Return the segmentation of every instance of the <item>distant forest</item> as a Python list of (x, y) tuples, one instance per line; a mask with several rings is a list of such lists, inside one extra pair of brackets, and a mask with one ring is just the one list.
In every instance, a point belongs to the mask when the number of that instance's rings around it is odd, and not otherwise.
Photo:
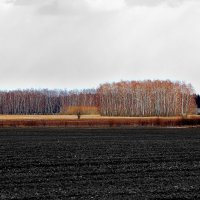
[(38, 90), (32, 89), (8, 91), (0, 91), (0, 114), (59, 114), (65, 106), (66, 109), (71, 106), (92, 107), (98, 108), (99, 114), (106, 116), (172, 116), (196, 113), (197, 104), (200, 108), (200, 96), (195, 94), (191, 84), (186, 84), (182, 82), (162, 81), (158, 80), (152, 81), (149, 80), (145, 81), (124, 81), (113, 83), (108, 83), (102, 84), (96, 89), (72, 90), (50, 90), (46, 89)]

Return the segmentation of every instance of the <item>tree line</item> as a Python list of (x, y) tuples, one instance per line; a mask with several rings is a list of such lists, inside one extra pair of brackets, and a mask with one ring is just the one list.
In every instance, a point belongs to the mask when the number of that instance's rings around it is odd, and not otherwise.
[(154, 81), (147, 80), (145, 81), (123, 81), (115, 83), (106, 83), (101, 85), (96, 89), (74, 90), (50, 90), (46, 89), (38, 90), (33, 89), (6, 91), (0, 91), (0, 114), (56, 114), (61, 112), (62, 108), (66, 108), (72, 106), (93, 107), (97, 107), (101, 115), (110, 116), (169, 116), (182, 115), (196, 112), (196, 105), (194, 91), (191, 85), (183, 82), (162, 81), (158, 80)]
[(115, 116), (170, 116), (185, 115), (196, 112), (196, 104), (195, 100), (194, 91), (191, 84), (186, 84), (182, 82), (160, 81), (161, 80), (152, 81), (148, 80), (146, 81), (123, 81), (109, 84), (109, 83), (104, 84), (99, 87), (98, 92), (99, 99), (100, 111), (102, 115)]
[(82, 90), (83, 91), (73, 90), (69, 91), (65, 90), (47, 90), (49, 89), (37, 90), (32, 89), (30, 90), (26, 90), (4, 91), (0, 91), (0, 114), (55, 114), (60, 112), (63, 106), (73, 106), (82, 104), (84, 106), (96, 106), (97, 104), (96, 95), (96, 91), (92, 89)]

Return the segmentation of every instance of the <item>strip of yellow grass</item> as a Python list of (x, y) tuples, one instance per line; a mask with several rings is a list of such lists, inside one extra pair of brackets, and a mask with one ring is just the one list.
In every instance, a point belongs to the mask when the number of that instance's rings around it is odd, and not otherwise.
[[(73, 119), (77, 119), (77, 116), (75, 115), (0, 115), (0, 120), (62, 120)], [(159, 118), (157, 117), (112, 117), (96, 115), (81, 115), (81, 119), (152, 119)], [(178, 119), (183, 117), (177, 116), (173, 116), (175, 117), (159, 117), (161, 119), (172, 120)], [(186, 117), (193, 119), (191, 118), (200, 118), (200, 116), (196, 115), (191, 115), (189, 116)]]
[[(73, 119), (77, 119), (77, 116), (75, 115), (0, 115), (0, 120), (60, 120)], [(94, 116), (84, 115), (85, 116), (81, 116), (81, 118), (92, 118), (96, 119), (97, 118), (101, 118), (101, 116), (97, 115)]]

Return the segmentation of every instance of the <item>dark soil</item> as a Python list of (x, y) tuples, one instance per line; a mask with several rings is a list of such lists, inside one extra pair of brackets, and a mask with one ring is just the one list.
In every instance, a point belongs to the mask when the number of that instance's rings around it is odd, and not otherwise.
[(91, 129), (35, 128), (17, 129), (6, 128), (0, 130), (0, 199), (45, 199), (49, 200), (68, 199), (118, 199), (122, 200), (131, 199), (135, 200), (140, 199), (200, 199), (200, 128), (180, 129), (137, 128), (133, 129)]

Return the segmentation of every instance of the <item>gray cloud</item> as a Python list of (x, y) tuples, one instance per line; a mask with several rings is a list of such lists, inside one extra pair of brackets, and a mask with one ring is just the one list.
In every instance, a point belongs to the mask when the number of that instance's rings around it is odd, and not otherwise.
[(43, 1), (39, 0), (6, 0), (11, 3), (12, 3), (17, 6), (27, 6), (38, 5), (39, 4), (40, 5), (48, 3), (50, 3), (54, 0), (41, 0)]
[(80, 15), (82, 13), (88, 10), (88, 7), (84, 0), (75, 0), (77, 1), (71, 0), (66, 0), (68, 1), (62, 0), (56, 0), (49, 2), (49, 3), (42, 6), (38, 9), (38, 12), (41, 14), (48, 15), (63, 14), (67, 15), (76, 14)]
[(134, 6), (156, 6), (164, 3), (170, 6), (175, 7), (173, 6), (178, 6), (184, 3), (184, 2), (188, 2), (195, 1), (197, 0), (126, 0), (127, 5)]
[[(87, 7), (87, 5), (92, 3), (93, 2), (100, 2), (102, 1), (94, 0), (51, 0), (9, 0), (5, 0), (6, 3), (12, 3), (15, 5), (27, 6), (32, 5), (45, 5), (44, 9), (50, 10), (50, 14), (53, 8), (55, 8), (55, 10), (59, 7), (61, 8), (68, 7), (76, 9), (82, 7)], [(182, 4), (185, 2), (197, 1), (198, 3), (198, 0), (123, 0), (120, 2), (124, 2), (123, 1), (129, 6), (156, 6), (164, 3), (171, 6), (177, 6)], [(107, 0), (107, 2), (111, 1), (113, 0)], [(105, 0), (101, 0), (103, 1)]]
[[(6, 4), (5, 6), (0, 2), (0, 37), (0, 86), (6, 88), (34, 87), (69, 88), (95, 87), (100, 83), (108, 81), (148, 79), (161, 79), (184, 80), (192, 83), (196, 89), (200, 91), (200, 87), (198, 75), (200, 59), (199, 55), (200, 49), (200, 42), (199, 38), (200, 32), (199, 22), (200, 18), (200, 5), (197, 0), (194, 5), (191, 0), (179, 1), (184, 6), (179, 6), (172, 8), (165, 3), (161, 6), (160, 2), (169, 2), (166, 0), (145, 0), (127, 0), (127, 6), (124, 7), (122, 0), (102, 0), (103, 4), (94, 4), (95, 0), (17, 0)], [(66, 14), (72, 16), (66, 18)], [(188, 2), (185, 4), (181, 2)]]
[(125, 0), (41, 0), (4, 0), (8, 3), (12, 4), (16, 6), (34, 6), (38, 11), (38, 13), (46, 15), (65, 14), (67, 15), (72, 14), (78, 14), (103, 11), (107, 11), (117, 10), (126, 5), (126, 4)]
[(50, 4), (45, 5), (39, 8), (39, 12), (40, 14), (51, 15), (57, 14), (61, 13), (60, 5), (59, 5), (58, 1), (55, 1)]
[[(169, 5), (169, 6), (173, 7), (181, 5), (185, 2), (198, 1), (196, 0), (114, 0), (100, 0), (102, 1), (96, 0), (41, 0), (4, 0), (8, 3), (10, 3), (16, 6), (29, 6), (33, 7), (34, 6), (39, 14), (46, 15), (75, 15), (80, 15), (88, 13), (99, 10), (100, 11), (108, 11), (112, 10), (112, 5), (114, 10), (115, 8), (115, 3), (117, 6), (117, 3), (123, 5), (123, 4), (127, 6), (127, 7), (138, 6), (152, 7), (157, 6), (163, 4)], [(110, 9), (107, 10), (105, 5), (110, 5)], [(96, 9), (101, 6), (101, 9)], [(103, 2), (104, 3), (99, 3), (99, 2)]]

